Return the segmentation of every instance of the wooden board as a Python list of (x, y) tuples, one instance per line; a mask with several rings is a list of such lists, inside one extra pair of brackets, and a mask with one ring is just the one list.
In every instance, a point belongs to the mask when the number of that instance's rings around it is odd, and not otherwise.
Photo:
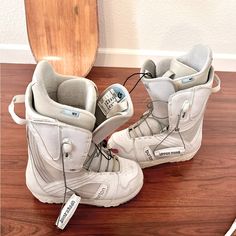
[(26, 20), (27, 24), (28, 36), (31, 48), (36, 61), (46, 59), (54, 66), (55, 70), (59, 73), (70, 75), (85, 76), (90, 70), (95, 60), (96, 53), (98, 46), (98, 34), (97, 11), (97, 4), (96, 0), (25, 0)]

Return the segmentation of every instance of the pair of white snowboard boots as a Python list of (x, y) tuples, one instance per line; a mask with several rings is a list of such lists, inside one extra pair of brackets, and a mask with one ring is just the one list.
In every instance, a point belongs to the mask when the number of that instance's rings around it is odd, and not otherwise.
[[(191, 159), (201, 146), (203, 116), (209, 95), (213, 92), (217, 92), (220, 88), (220, 79), (214, 75), (214, 71), (211, 65), (212, 59), (211, 49), (198, 44), (188, 54), (176, 59), (165, 59), (156, 64), (149, 60), (145, 63), (141, 70), (141, 78), (151, 98), (149, 108), (137, 123), (126, 129), (113, 134), (106, 145), (104, 139), (110, 135), (133, 115), (133, 105), (129, 94), (125, 87), (114, 83), (99, 95), (95, 84), (91, 81), (82, 77), (64, 76), (55, 73), (50, 65), (45, 61), (39, 62), (35, 70), (32, 81), (28, 86), (25, 95), (16, 95), (9, 106), (9, 111), (16, 124), (26, 124), (28, 144), (28, 162), (26, 172), (26, 182), (27, 186), (34, 196), (42, 202), (53, 203), (66, 203), (57, 220), (56, 225), (63, 230), (80, 202), (86, 204), (109, 207), (116, 206), (133, 198), (142, 189), (143, 179), (142, 168), (168, 162), (182, 161)], [(26, 112), (26, 119), (17, 116), (14, 110), (14, 104), (25, 102)], [(217, 81), (217, 86), (213, 88), (213, 80)], [(119, 153), (113, 153), (114, 149)]]

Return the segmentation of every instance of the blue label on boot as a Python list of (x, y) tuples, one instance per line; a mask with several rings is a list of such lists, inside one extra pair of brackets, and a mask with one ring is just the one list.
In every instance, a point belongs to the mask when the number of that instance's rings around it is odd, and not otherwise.
[(77, 111), (70, 110), (66, 109), (62, 110), (61, 113), (65, 114), (63, 115), (71, 116), (76, 118), (80, 116), (78, 115), (81, 114)]
[(193, 81), (195, 79), (192, 77), (188, 78), (186, 78), (182, 80), (182, 82), (183, 84), (188, 83)]

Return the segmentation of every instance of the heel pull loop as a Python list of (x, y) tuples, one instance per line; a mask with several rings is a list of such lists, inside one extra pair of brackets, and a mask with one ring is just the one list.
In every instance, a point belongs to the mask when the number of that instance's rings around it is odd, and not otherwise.
[(15, 96), (14, 96), (9, 106), (8, 105), (8, 110), (12, 118), (15, 122), (16, 123), (20, 125), (25, 125), (27, 122), (28, 121), (24, 118), (19, 117), (15, 112), (15, 104), (18, 103), (25, 103), (25, 95), (17, 95)]
[(219, 77), (217, 77), (219, 76), (215, 74), (214, 77), (214, 81), (216, 81), (217, 85), (211, 89), (212, 93), (218, 93), (216, 92), (220, 91), (221, 87), (221, 81)]

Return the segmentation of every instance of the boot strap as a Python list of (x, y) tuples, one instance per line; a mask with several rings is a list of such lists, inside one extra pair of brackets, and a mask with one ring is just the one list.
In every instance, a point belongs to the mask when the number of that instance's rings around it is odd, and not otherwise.
[(212, 88), (212, 93), (217, 93), (221, 88), (221, 81), (219, 77), (215, 74), (214, 77), (214, 81), (215, 81), (217, 85), (216, 86)]
[(18, 95), (14, 96), (9, 106), (8, 105), (8, 110), (12, 118), (15, 122), (16, 123), (20, 125), (23, 125), (27, 123), (26, 119), (24, 118), (19, 117), (15, 112), (14, 107), (15, 109), (15, 103), (25, 103), (25, 95)]

